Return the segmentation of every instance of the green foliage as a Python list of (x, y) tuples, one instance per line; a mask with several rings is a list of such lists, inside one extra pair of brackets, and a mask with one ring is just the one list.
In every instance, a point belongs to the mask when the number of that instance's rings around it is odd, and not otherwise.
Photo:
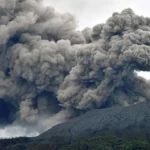
[(104, 136), (106, 137), (98, 137), (90, 138), (82, 140), (79, 141), (67, 146), (63, 148), (60, 149), (62, 150), (113, 150), (113, 148), (116, 143), (116, 138), (114, 137), (108, 136)]
[(150, 150), (150, 143), (148, 141), (142, 140), (132, 139), (134, 140), (128, 140), (122, 143), (122, 145), (120, 145), (120, 150)]
[(67, 141), (69, 140), (62, 137), (56, 137), (52, 139), (45, 139), (41, 140), (25, 138), (10, 139), (6, 139), (0, 140), (0, 150), (150, 150), (150, 143), (146, 138), (132, 137), (121, 138), (114, 136), (108, 136), (110, 135), (105, 136), (89, 137), (82, 139), (76, 141), (71, 143)]
[(48, 139), (43, 141), (44, 140), (32, 142), (29, 146), (28, 150), (58, 150), (62, 147), (69, 144), (67, 139), (60, 137), (56, 137), (52, 139)]
[(23, 150), (27, 148), (28, 143), (31, 143), (33, 139), (32, 138), (22, 137), (18, 137), (20, 138), (16, 138), (4, 139), (0, 139), (0, 150)]
[(147, 140), (134, 138), (122, 139), (120, 139), (116, 137), (108, 136), (103, 137), (99, 136), (101, 137), (92, 138), (81, 140), (77, 142), (73, 143), (70, 145), (64, 147), (59, 150), (150, 150), (150, 144)]

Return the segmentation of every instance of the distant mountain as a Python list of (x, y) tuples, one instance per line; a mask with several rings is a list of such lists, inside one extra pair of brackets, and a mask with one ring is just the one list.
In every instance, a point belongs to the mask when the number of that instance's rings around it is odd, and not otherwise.
[[(99, 136), (106, 136), (113, 135), (120, 139), (132, 136), (143, 138), (148, 141), (150, 141), (150, 103), (142, 103), (134, 105), (127, 107), (116, 107), (104, 109), (98, 109), (92, 110), (88, 112), (81, 116), (64, 123), (58, 125), (45, 132), (39, 136), (34, 138), (24, 138), (8, 140), (0, 140), (0, 146), (2, 146), (3, 150), (39, 150), (57, 150), (63, 147), (72, 143), (77, 142), (83, 139), (91, 138)], [(148, 147), (150, 146), (148, 143)], [(89, 141), (93, 141), (93, 138), (92, 140)]]

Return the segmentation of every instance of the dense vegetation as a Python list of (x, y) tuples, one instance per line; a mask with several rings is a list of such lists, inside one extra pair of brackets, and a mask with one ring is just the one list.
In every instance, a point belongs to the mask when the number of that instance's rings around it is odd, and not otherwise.
[(83, 139), (80, 140), (69, 144), (63, 139), (54, 139), (50, 141), (46, 141), (38, 143), (33, 144), (33, 145), (31, 144), (28, 150), (150, 150), (150, 141), (144, 138), (135, 137), (121, 138), (114, 136), (97, 136), (99, 137), (94, 137)]
[(60, 149), (63, 150), (150, 150), (150, 142), (144, 139), (136, 138), (135, 137), (124, 139), (120, 139), (116, 137), (108, 136), (104, 136), (106, 137), (97, 137), (81, 140), (77, 142), (73, 143), (70, 145), (66, 146)]
[(148, 139), (139, 137), (135, 137), (121, 138), (114, 136), (99, 136), (95, 137), (90, 137), (78, 140), (79, 141), (73, 142), (71, 143), (66, 140), (63, 138), (56, 138), (44, 140), (34, 140), (29, 138), (25, 138), (7, 139), (1, 139), (0, 142), (0, 150), (150, 150), (150, 142)]
[(27, 148), (28, 143), (32, 143), (33, 139), (32, 138), (22, 137), (18, 137), (20, 138), (5, 139), (0, 139), (0, 150), (23, 150)]

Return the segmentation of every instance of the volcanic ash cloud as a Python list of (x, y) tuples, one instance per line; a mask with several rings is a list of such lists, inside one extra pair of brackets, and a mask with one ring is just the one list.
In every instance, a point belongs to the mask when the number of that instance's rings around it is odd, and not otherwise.
[(124, 10), (120, 13), (115, 13), (109, 18), (105, 24), (99, 24), (91, 28), (86, 28), (82, 31), (76, 31), (76, 20), (71, 14), (67, 13), (60, 14), (51, 7), (47, 7), (43, 6), (41, 1), (37, 0), (2, 0), (0, 3), (0, 88), (0, 123), (3, 127), (8, 124), (30, 127), (35, 129), (35, 124), (38, 132), (42, 132), (52, 126), (67, 120), (77, 113), (86, 111), (95, 108), (111, 107), (117, 105), (126, 106), (140, 102), (147, 101), (150, 99), (150, 83), (136, 75), (135, 71), (139, 70), (150, 71), (150, 19), (135, 15), (131, 9)]
[(150, 86), (149, 82), (137, 76), (135, 72), (136, 70), (149, 71), (150, 67), (150, 19), (135, 15), (131, 9), (127, 9), (119, 13), (115, 13), (109, 18), (105, 24), (100, 24), (93, 27), (92, 32), (88, 27), (83, 31), (83, 35), (84, 35), (88, 43), (80, 46), (76, 54), (76, 60), (77, 64), (72, 69), (69, 74), (61, 85), (58, 91), (58, 98), (61, 103), (66, 107), (72, 107), (77, 109), (86, 110), (96, 108), (100, 108), (117, 105), (127, 106), (139, 102), (148, 101), (150, 98)]

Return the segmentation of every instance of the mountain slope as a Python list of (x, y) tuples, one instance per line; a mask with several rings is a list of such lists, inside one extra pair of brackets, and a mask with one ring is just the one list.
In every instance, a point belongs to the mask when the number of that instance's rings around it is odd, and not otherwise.
[[(126, 143), (126, 137), (127, 139), (127, 144), (131, 145), (131, 147), (135, 147), (137, 142), (141, 140), (133, 140), (133, 143), (130, 143), (129, 137), (138, 137), (142, 139), (141, 141), (144, 146), (149, 149), (150, 145), (150, 103), (142, 103), (134, 105), (127, 107), (116, 107), (104, 109), (98, 109), (92, 110), (88, 112), (81, 116), (80, 116), (62, 124), (60, 124), (54, 127), (35, 138), (25, 138), (5, 140), (0, 140), (0, 146), (1, 144), (0, 150), (54, 150), (58, 150), (62, 148), (64, 150), (70, 148), (74, 147), (83, 146), (83, 148), (86, 142), (89, 147), (93, 145), (97, 147), (105, 146), (109, 139), (109, 136), (112, 135), (116, 137), (115, 139), (116, 146), (122, 146), (122, 144)], [(91, 143), (93, 137), (98, 137), (98, 141), (102, 141), (103, 137), (107, 137), (104, 143)], [(121, 145), (118, 139), (123, 139)], [(72, 146), (69, 148), (68, 146), (68, 145), (73, 144)], [(78, 142), (74, 144), (73, 142)]]
[(73, 141), (81, 137), (82, 137), (99, 133), (99, 134), (108, 133), (115, 133), (124, 134), (126, 135), (132, 133), (146, 134), (147, 136), (150, 132), (150, 103), (142, 103), (134, 105), (127, 107), (118, 107), (103, 109), (98, 109), (92, 110), (81, 116), (65, 123), (56, 126), (42, 134), (37, 138), (43, 139), (44, 138), (62, 137), (66, 137)]

